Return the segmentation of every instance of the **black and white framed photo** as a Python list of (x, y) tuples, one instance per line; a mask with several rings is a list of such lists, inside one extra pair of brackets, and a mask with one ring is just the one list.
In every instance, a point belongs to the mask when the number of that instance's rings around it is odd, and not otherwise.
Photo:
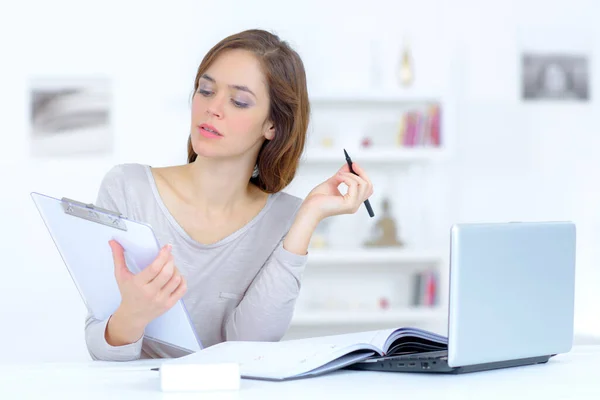
[(566, 28), (559, 25), (551, 27), (547, 26), (527, 23), (517, 29), (516, 36), (519, 49), (516, 62), (519, 73), (517, 84), (521, 100), (528, 103), (590, 103), (593, 99), (593, 86), (592, 66), (595, 44), (595, 33), (586, 28), (576, 29), (572, 27)]
[(589, 66), (588, 57), (583, 54), (553, 53), (545, 53), (527, 52), (522, 54), (522, 98), (527, 101), (546, 100), (571, 101), (588, 101), (590, 97), (589, 90)]
[(104, 77), (40, 77), (31, 79), (29, 88), (30, 110), (30, 143), (31, 155), (35, 157), (63, 157), (87, 155), (100, 155), (112, 153), (113, 147), (112, 104), (111, 88), (109, 79)]

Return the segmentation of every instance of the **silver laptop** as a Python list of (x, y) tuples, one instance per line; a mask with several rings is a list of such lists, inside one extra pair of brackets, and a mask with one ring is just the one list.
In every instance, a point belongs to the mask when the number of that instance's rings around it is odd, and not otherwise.
[(372, 362), (362, 362), (354, 368), (384, 371), (458, 373), (545, 363), (554, 355), (570, 351), (573, 339), (576, 244), (576, 228), (572, 222), (517, 222), (511, 223), (463, 224), (454, 225), (451, 230), (448, 342), (447, 350), (407, 354), (380, 358)]

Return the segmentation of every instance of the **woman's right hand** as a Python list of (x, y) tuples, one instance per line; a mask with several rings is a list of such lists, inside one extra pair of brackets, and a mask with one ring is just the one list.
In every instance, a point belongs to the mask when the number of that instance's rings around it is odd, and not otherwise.
[(114, 343), (120, 344), (133, 343), (141, 337), (147, 324), (173, 307), (183, 296), (187, 289), (186, 281), (175, 267), (170, 245), (164, 246), (154, 261), (139, 273), (133, 274), (127, 267), (122, 246), (112, 239), (109, 243), (112, 251), (115, 271), (115, 276), (122, 298), (120, 305), (111, 318), (106, 334), (107, 340), (111, 338)]

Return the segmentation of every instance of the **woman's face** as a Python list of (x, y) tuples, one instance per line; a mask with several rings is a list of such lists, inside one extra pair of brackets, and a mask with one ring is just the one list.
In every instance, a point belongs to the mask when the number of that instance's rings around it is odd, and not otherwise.
[(235, 157), (248, 153), (255, 157), (265, 139), (272, 139), (275, 131), (271, 122), (267, 120), (270, 103), (267, 86), (258, 60), (249, 51), (236, 49), (224, 52), (215, 59), (212, 64), (199, 79), (198, 88), (193, 97), (192, 112), (191, 143), (196, 154), (206, 157)]

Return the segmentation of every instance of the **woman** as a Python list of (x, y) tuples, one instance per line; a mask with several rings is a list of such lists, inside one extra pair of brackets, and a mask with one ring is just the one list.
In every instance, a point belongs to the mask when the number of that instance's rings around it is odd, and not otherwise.
[[(103, 179), (96, 204), (100, 207), (117, 210), (131, 219), (151, 224), (160, 243), (167, 243), (152, 264), (135, 276), (126, 268), (122, 246), (111, 240), (116, 279), (123, 299), (117, 310), (107, 320), (98, 320), (89, 314), (86, 321), (86, 343), (92, 358), (104, 360), (132, 360), (140, 358), (175, 357), (181, 355), (172, 348), (142, 340), (145, 326), (182, 298), (204, 347), (228, 340), (279, 341), (288, 328), (300, 287), (300, 280), (307, 261), (307, 250), (312, 233), (322, 219), (335, 215), (355, 212), (372, 193), (372, 183), (358, 164), (352, 167), (359, 176), (350, 173), (345, 162), (337, 173), (311, 191), (303, 201), (281, 191), (292, 181), (304, 146), (309, 117), (309, 105), (304, 67), (297, 53), (275, 35), (259, 30), (249, 30), (227, 37), (210, 50), (199, 66), (195, 79), (187, 164), (162, 168), (136, 164), (114, 166)], [(342, 182), (348, 186), (347, 195), (341, 195), (337, 188)]]

